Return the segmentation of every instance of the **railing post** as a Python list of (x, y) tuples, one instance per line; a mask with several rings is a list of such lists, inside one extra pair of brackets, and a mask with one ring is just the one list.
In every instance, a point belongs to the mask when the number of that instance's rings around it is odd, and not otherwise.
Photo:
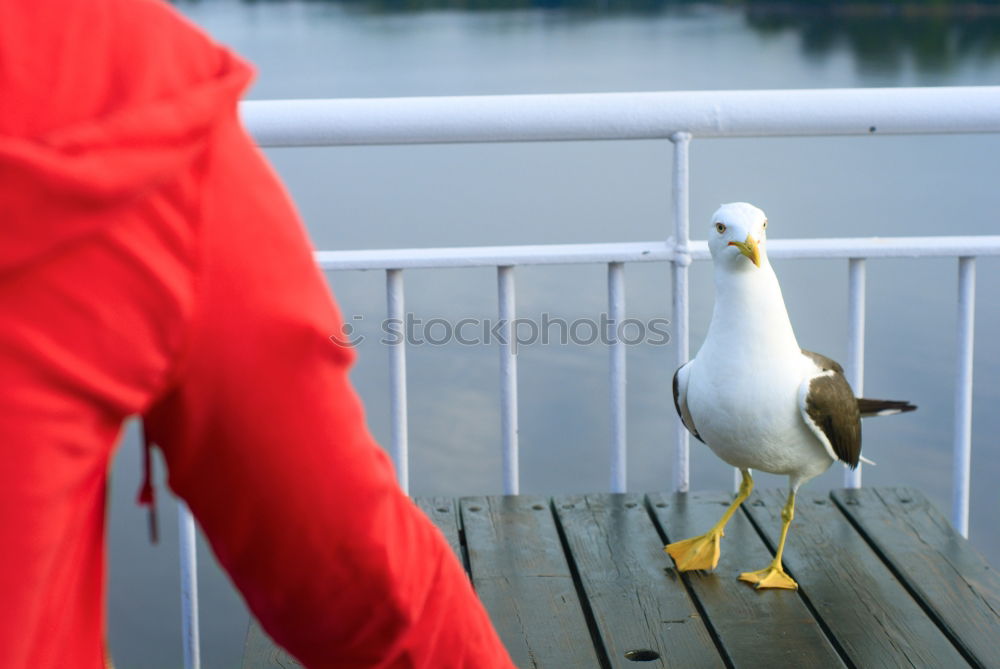
[[(688, 299), (689, 295), (688, 270), (691, 260), (688, 248), (689, 236), (689, 149), (691, 133), (678, 132), (671, 135), (670, 139), (674, 146), (673, 165), (674, 245), (674, 259), (672, 263), (673, 283), (672, 302), (676, 368), (684, 364), (689, 360), (689, 346)], [(674, 467), (675, 491), (687, 492), (690, 486), (689, 473), (689, 442), (688, 433), (680, 418), (675, 417), (676, 446)]]
[(514, 320), (516, 316), (514, 274), (513, 266), (498, 266), (498, 307), (500, 323), (500, 339), (499, 343), (501, 399), (501, 426), (504, 494), (511, 495), (519, 494), (517, 377), (516, 350)]
[(608, 264), (608, 286), (609, 320), (608, 328), (609, 358), (610, 429), (611, 473), (610, 488), (612, 493), (625, 493), (627, 488), (626, 395), (626, 347), (620, 336), (622, 334), (621, 325), (625, 319), (625, 293), (624, 262), (613, 262)]
[(959, 271), (955, 403), (955, 425), (953, 451), (953, 489), (952, 522), (963, 536), (968, 536), (970, 490), (972, 403), (975, 298), (975, 257), (959, 257)]
[(182, 623), (182, 636), (184, 665), (185, 669), (200, 669), (200, 647), (196, 544), (196, 536), (194, 518), (184, 502), (178, 501), (178, 508)]
[[(862, 258), (850, 258), (848, 272), (848, 319), (847, 378), (856, 397), (861, 397), (863, 392), (866, 295), (866, 260)], [(843, 483), (846, 488), (861, 488), (861, 462), (853, 471), (845, 465)]]
[(404, 295), (402, 270), (389, 268), (386, 273), (387, 307), (387, 317), (390, 323), (398, 327), (398, 339), (388, 343), (390, 386), (390, 416), (391, 420), (390, 453), (395, 465), (398, 481), (403, 491), (408, 493), (408, 438), (406, 364), (406, 340)]

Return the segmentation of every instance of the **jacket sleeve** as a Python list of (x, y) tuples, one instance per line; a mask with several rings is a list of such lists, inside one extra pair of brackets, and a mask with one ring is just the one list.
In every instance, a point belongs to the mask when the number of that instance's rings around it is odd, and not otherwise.
[(217, 555), (266, 631), (308, 667), (510, 667), (510, 661), (464, 572), (441, 534), (395, 484), (391, 463), (366, 429), (362, 407), (347, 378), (354, 351), (331, 341), (342, 323), (297, 217), (282, 187), (234, 117), (218, 127), (210, 152), (198, 165), (200, 206), (197, 215), (200, 255), (195, 274), (196, 301), (184, 348), (166, 392), (146, 414), (150, 434), (166, 455), (170, 487), (189, 504)]

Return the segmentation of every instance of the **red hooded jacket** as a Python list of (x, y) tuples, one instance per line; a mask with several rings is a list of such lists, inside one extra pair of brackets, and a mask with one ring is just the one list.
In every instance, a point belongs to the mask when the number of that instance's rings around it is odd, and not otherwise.
[(342, 324), (290, 201), (237, 120), (236, 101), (252, 75), (248, 67), (156, 0), (5, 0), (0, 6), (0, 544), (0, 666), (12, 669), (104, 667), (104, 530), (108, 465), (124, 418), (140, 413), (169, 466), (169, 485), (192, 509), (222, 564), (267, 632), (308, 667), (510, 667), (510, 661), (446, 541), (395, 484), (391, 465), (364, 426), (362, 408), (346, 377), (354, 352), (330, 342)]

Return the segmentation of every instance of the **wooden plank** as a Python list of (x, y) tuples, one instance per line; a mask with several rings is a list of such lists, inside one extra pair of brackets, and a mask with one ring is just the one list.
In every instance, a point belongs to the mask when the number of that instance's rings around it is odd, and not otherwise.
[(585, 496), (567, 496), (554, 499), (554, 507), (611, 666), (616, 668), (635, 667), (635, 658), (646, 657), (643, 667), (724, 667), (724, 663), (695, 605), (680, 580), (666, 578), (664, 572), (670, 561), (662, 550), (663, 542), (639, 494), (593, 494)]
[(932, 612), (938, 623), (976, 666), (999, 666), (998, 641), (1000, 637), (1000, 575), (954, 528), (919, 490), (904, 488), (862, 489), (833, 491), (832, 496), (837, 504), (855, 523), (895, 572)]
[[(844, 663), (797, 592), (785, 590), (757, 590), (736, 579), (740, 573), (762, 568), (774, 557), (744, 513), (736, 513), (728, 523), (722, 543), (720, 562), (713, 572), (695, 571), (686, 573), (686, 579), (734, 667), (843, 667)], [(732, 494), (720, 492), (649, 494), (648, 501), (669, 541), (676, 541), (704, 533), (716, 523), (734, 498)]]
[(461, 536), (459, 524), (459, 514), (454, 499), (446, 497), (434, 497), (432, 498), (420, 498), (414, 500), (417, 505), (432, 521), (442, 532), (460, 562), (465, 566), (466, 562), (461, 543)]
[(512, 659), (521, 669), (538, 668), (597, 667), (601, 666), (562, 546), (548, 501), (542, 497), (522, 496), (463, 498), (460, 503), (473, 583)]
[[(860, 667), (951, 667), (969, 666), (962, 656), (906, 590), (827, 495), (800, 491), (794, 520), (788, 536), (784, 557), (785, 568), (798, 581), (802, 593), (851, 662)], [(786, 496), (783, 491), (764, 491), (753, 495), (744, 507), (772, 546), (776, 546), (781, 524), (780, 515)]]

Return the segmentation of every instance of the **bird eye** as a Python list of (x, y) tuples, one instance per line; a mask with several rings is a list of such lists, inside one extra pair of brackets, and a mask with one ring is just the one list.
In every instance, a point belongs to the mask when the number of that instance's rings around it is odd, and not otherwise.
[(763, 221), (762, 229), (766, 229), (768, 221), (765, 219), (764, 223)]
[(721, 234), (725, 232), (727, 228), (725, 224), (719, 222), (715, 224), (715, 228), (719, 234)]

